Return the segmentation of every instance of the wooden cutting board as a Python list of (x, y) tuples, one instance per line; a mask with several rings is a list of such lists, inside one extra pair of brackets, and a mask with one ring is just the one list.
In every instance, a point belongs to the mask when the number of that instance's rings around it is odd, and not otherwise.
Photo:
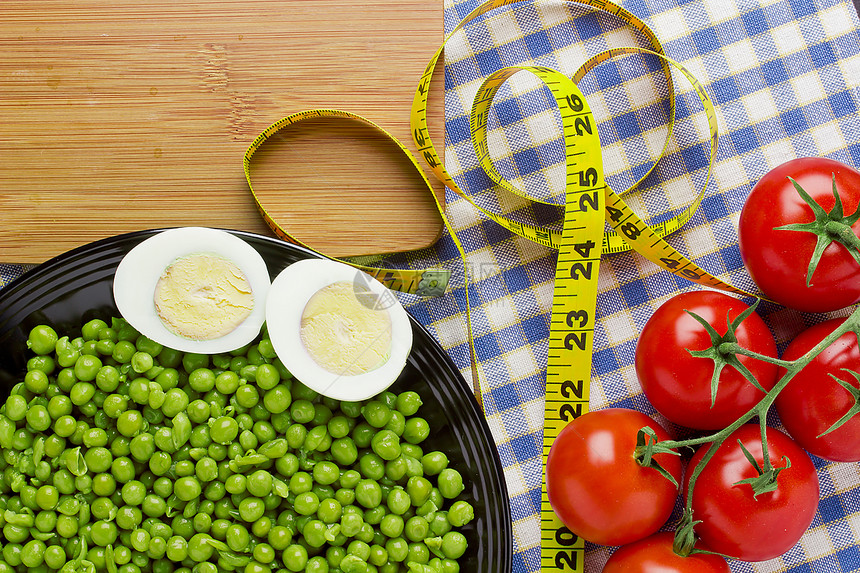
[[(0, 262), (40, 262), (76, 246), (111, 235), (142, 229), (186, 225), (202, 225), (272, 234), (257, 211), (242, 172), (244, 149), (269, 125), (287, 115), (310, 108), (340, 108), (368, 118), (414, 149), (408, 123), (412, 96), (425, 66), (443, 38), (442, 0), (396, 0), (196, 0), (192, 2), (133, 0), (2, 0), (0, 22)], [(321, 120), (272, 138), (254, 157), (254, 184), (285, 229), (315, 248), (333, 256), (394, 252), (429, 246), (441, 235), (441, 218), (425, 185), (393, 143), (361, 122)], [(442, 85), (434, 85), (430, 122), (436, 144), (444, 143)]]

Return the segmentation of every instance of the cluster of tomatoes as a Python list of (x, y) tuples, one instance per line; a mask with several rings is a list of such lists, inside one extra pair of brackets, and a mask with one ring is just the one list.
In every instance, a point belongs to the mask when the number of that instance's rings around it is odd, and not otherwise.
[[(638, 341), (634, 366), (644, 394), (656, 410), (670, 422), (689, 429), (693, 437), (677, 442), (654, 419), (638, 411), (619, 408), (600, 409), (575, 419), (561, 432), (551, 448), (546, 469), (548, 495), (556, 515), (575, 535), (597, 544), (619, 546), (605, 566), (604, 573), (632, 572), (727, 573), (730, 569), (724, 556), (745, 561), (763, 561), (779, 556), (794, 546), (812, 522), (820, 498), (816, 470), (808, 454), (836, 462), (860, 462), (860, 363), (859, 335), (850, 331), (838, 337), (804, 366), (794, 363), (835, 331), (846, 318), (827, 319), (798, 334), (778, 358), (774, 337), (761, 317), (742, 300), (714, 291), (690, 291), (669, 299), (650, 317)], [(860, 301), (860, 172), (839, 162), (820, 158), (802, 158), (778, 166), (754, 186), (739, 219), (739, 246), (748, 271), (767, 299), (801, 311), (821, 313), (841, 309)], [(681, 495), (688, 536), (662, 532)], [(650, 442), (688, 446), (695, 450), (684, 471), (682, 452), (643, 448)], [(772, 403), (787, 434), (766, 424), (766, 415)], [(727, 341), (750, 352), (719, 354)]]

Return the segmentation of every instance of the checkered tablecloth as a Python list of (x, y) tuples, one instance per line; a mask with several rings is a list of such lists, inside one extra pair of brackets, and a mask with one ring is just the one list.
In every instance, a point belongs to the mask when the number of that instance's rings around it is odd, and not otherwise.
[[(860, 167), (860, 124), (857, 87), (860, 82), (860, 42), (857, 12), (848, 0), (626, 0), (622, 5), (653, 28), (669, 56), (687, 66), (704, 84), (716, 106), (720, 131), (719, 149), (703, 205), (683, 230), (670, 237), (670, 243), (710, 272), (741, 288), (756, 290), (743, 267), (737, 244), (737, 218), (750, 188), (768, 169), (799, 156), (826, 156)], [(539, 524), (543, 398), (555, 253), (513, 235), (483, 217), (463, 199), (449, 193), (448, 214), (467, 252), (475, 346), (488, 390), (484, 401), (506, 476), (514, 524), (514, 573), (539, 572)], [(478, 167), (469, 137), (468, 113), (482, 77), (503, 66), (530, 62), (573, 73), (586, 58), (612, 46), (645, 45), (643, 36), (613, 17), (556, 0), (539, 0), (491, 12), (451, 38), (445, 52), (446, 164), (459, 184), (481, 204), (504, 214), (545, 224), (557, 223), (559, 210), (489, 193), (490, 182)], [(601, 265), (590, 407), (626, 406), (657, 416), (642, 394), (632, 365), (637, 336), (657, 306), (679, 292), (700, 288), (662, 270), (634, 253), (608, 256)], [(666, 141), (666, 90), (656, 62), (638, 55), (603, 63), (579, 83), (598, 120), (608, 181), (617, 191), (628, 187), (650, 169)], [(562, 200), (563, 156), (556, 119), (545, 90), (532, 81), (514, 78), (497, 97), (490, 141), (500, 172), (538, 197)], [(860, 570), (860, 464), (834, 464), (815, 459), (821, 484), (820, 510), (804, 539), (781, 558), (758, 564), (731, 562), (732, 572), (838, 573)], [(677, 122), (665, 156), (628, 202), (647, 220), (663, 221), (686, 207), (704, 183), (708, 165), (707, 126), (698, 97), (677, 76)], [(454, 270), (453, 288), (445, 297), (423, 300), (403, 298), (412, 314), (429, 329), (468, 377), (470, 361), (466, 337), (463, 268), (451, 238), (445, 235), (434, 248), (389, 260), (418, 267), (438, 264)], [(759, 309), (782, 347), (804, 327), (826, 318), (764, 304)], [(446, 0), (445, 27), (451, 31), (481, 0)], [(586, 572), (598, 573), (612, 549), (587, 545)], [(0, 286), (20, 273), (21, 267), (0, 264)]]

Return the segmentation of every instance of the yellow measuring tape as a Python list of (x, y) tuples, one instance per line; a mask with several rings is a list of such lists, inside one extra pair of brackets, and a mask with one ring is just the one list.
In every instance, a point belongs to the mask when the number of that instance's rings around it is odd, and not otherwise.
[[(588, 411), (598, 271), (602, 255), (633, 249), (664, 269), (696, 283), (744, 296), (754, 296), (709, 274), (669, 245), (663, 237), (681, 228), (699, 207), (709, 180), (717, 148), (718, 134), (715, 110), (703, 86), (684, 66), (668, 58), (654, 32), (636, 16), (608, 0), (565, 0), (569, 3), (609, 12), (636, 29), (649, 41), (649, 47), (614, 48), (603, 52), (586, 61), (571, 78), (555, 70), (539, 66), (513, 66), (496, 71), (485, 79), (475, 98), (470, 117), (470, 131), (479, 163), (499, 190), (543, 203), (507, 182), (493, 164), (487, 141), (487, 124), (494, 97), (501, 86), (518, 72), (531, 73), (543, 82), (553, 94), (561, 117), (566, 166), (563, 228), (559, 230), (516, 221), (483, 208), (459, 188), (434, 147), (426, 118), (431, 80), (446, 43), (458, 31), (485, 13), (525, 0), (489, 0), (471, 11), (447, 37), (426, 67), (414, 96), (410, 122), (415, 148), (437, 178), (489, 218), (519, 236), (558, 251), (547, 366), (544, 436), (544, 466), (549, 449), (561, 429), (570, 421)], [(661, 157), (665, 154), (674, 123), (674, 90), (671, 69), (679, 71), (695, 89), (705, 111), (710, 134), (710, 162), (704, 185), (689, 206), (670, 220), (649, 227), (604, 180), (602, 155), (595, 118), (576, 84), (593, 68), (611, 58), (640, 53), (658, 58), (672, 96), (667, 134)], [(245, 175), (259, 210), (271, 228), (282, 238), (301, 244), (270, 217), (251, 187), (251, 160), (256, 150), (274, 133), (310, 117), (339, 117), (365, 122), (394, 140), (415, 166), (435, 200), (443, 220), (465, 264), (466, 255), (435, 194), (412, 153), (383, 129), (362, 117), (340, 110), (311, 110), (289, 116), (268, 127), (251, 145), (244, 156)], [(541, 571), (583, 571), (584, 543), (562, 525), (548, 502), (544, 481), (540, 514), (541, 544)], [(443, 293), (451, 271), (439, 270), (380, 269), (354, 265), (387, 283), (390, 288), (423, 296)], [(467, 327), (476, 397), (482, 408), (483, 384), (477, 365), (470, 320), (468, 278), (466, 274)], [(614, 229), (604, 233), (604, 220)], [(648, 173), (630, 187), (636, 188)]]

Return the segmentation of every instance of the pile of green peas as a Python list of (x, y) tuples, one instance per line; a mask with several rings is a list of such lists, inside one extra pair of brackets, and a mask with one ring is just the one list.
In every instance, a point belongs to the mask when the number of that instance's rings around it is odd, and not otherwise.
[(363, 403), (325, 398), (293, 378), (277, 358), (264, 329), (260, 341), (231, 353), (208, 355), (177, 352), (146, 338), (119, 317), (109, 322), (95, 318), (82, 325), (80, 337), (59, 336), (50, 325), (33, 327), (26, 342), (31, 352), (23, 380), (16, 384), (0, 410), (0, 524), (0, 573), (15, 571), (214, 573), (218, 571), (339, 573), (457, 573), (468, 542), (459, 529), (474, 519), (474, 507), (463, 498), (464, 480), (442, 451), (424, 451), (421, 445), (432, 431), (426, 419), (418, 415), (423, 400), (415, 391), (385, 392)]

